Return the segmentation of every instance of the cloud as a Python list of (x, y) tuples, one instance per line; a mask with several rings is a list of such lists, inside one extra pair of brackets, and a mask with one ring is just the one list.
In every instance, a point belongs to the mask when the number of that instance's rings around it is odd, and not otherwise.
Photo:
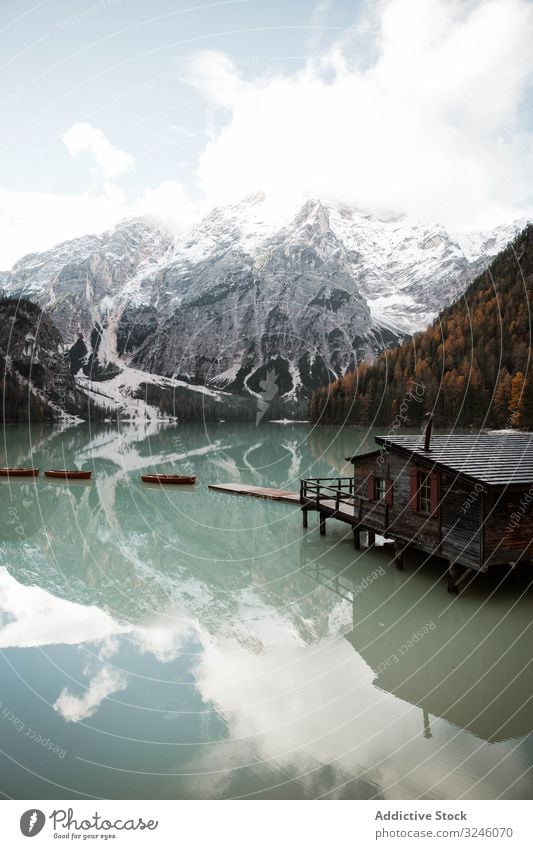
[(67, 688), (63, 689), (53, 706), (56, 711), (61, 714), (66, 721), (77, 722), (88, 718), (94, 714), (104, 699), (113, 693), (123, 690), (127, 685), (126, 677), (120, 672), (104, 665), (92, 678), (86, 691), (82, 696), (74, 696)]
[(87, 195), (58, 195), (49, 193), (23, 192), (0, 189), (0, 270), (7, 269), (29, 252), (43, 251), (60, 242), (109, 229), (125, 218), (141, 215), (157, 216), (168, 226), (179, 232), (199, 216), (204, 208), (198, 201), (194, 200), (181, 184), (175, 181), (166, 181), (152, 189), (147, 189), (139, 196), (129, 201), (120, 190), (114, 192), (112, 184), (107, 184), (100, 193)]
[(533, 66), (533, 6), (525, 0), (391, 0), (379, 6), (371, 21), (361, 21), (361, 30), (366, 32), (365, 66), (358, 67), (359, 50), (347, 38), (291, 75), (270, 74), (246, 80), (228, 56), (212, 52), (196, 55), (189, 68), (189, 80), (213, 109), (220, 109), (221, 128), (199, 156), (197, 175), (206, 197), (215, 204), (235, 200), (259, 188), (269, 192), (321, 197), (366, 207), (397, 209), (417, 217), (436, 219), (452, 227), (489, 226), (531, 210), (530, 174), (533, 163), (533, 137), (524, 105)]
[(170, 226), (180, 229), (190, 224), (193, 218), (201, 214), (202, 206), (201, 202), (192, 198), (189, 192), (177, 181), (169, 180), (152, 189), (147, 189), (136, 202), (137, 213), (158, 216)]
[(126, 626), (119, 625), (109, 614), (95, 606), (83, 606), (61, 598), (57, 598), (45, 590), (37, 586), (28, 587), (18, 583), (9, 573), (5, 567), (0, 567), (0, 608), (6, 619), (6, 624), (0, 623), (0, 649), (16, 647), (43, 646), (57, 644), (77, 644), (87, 641), (101, 640), (128, 630)]
[(125, 217), (136, 214), (135, 208), (105, 194), (93, 197), (82, 195), (59, 195), (48, 193), (22, 192), (0, 189), (0, 269), (7, 269), (28, 252), (42, 251), (61, 241), (104, 230), (112, 226)]
[(310, 17), (311, 38), (328, 39), (329, 45), (293, 73), (269, 72), (253, 76), (224, 53), (211, 51), (194, 54), (186, 64), (185, 78), (203, 97), (206, 107), (206, 133), (197, 133), (198, 145), (189, 163), (197, 185), (188, 188), (172, 179), (126, 194), (119, 181), (135, 165), (133, 155), (112, 145), (103, 130), (85, 122), (72, 125), (62, 137), (71, 157), (92, 156), (92, 182), (86, 194), (73, 196), (0, 190), (0, 269), (7, 268), (28, 251), (41, 251), (58, 242), (111, 227), (122, 218), (143, 213), (159, 216), (180, 231), (213, 205), (241, 200), (244, 196), (262, 190), (279, 205), (287, 198), (318, 197), (370, 209), (402, 211), (415, 218), (435, 220), (452, 229), (488, 228), (533, 212), (533, 123), (528, 98), (533, 68), (533, 4), (527, 0), (391, 0), (362, 6), (367, 12), (331, 42), (331, 33), (320, 28), (329, 15), (329, 0), (319, 0)]
[(131, 169), (135, 161), (131, 154), (121, 150), (111, 144), (102, 130), (94, 127), (88, 123), (75, 123), (63, 134), (62, 140), (71, 156), (75, 158), (84, 153), (89, 153), (94, 156), (98, 168), (105, 178), (112, 180)]

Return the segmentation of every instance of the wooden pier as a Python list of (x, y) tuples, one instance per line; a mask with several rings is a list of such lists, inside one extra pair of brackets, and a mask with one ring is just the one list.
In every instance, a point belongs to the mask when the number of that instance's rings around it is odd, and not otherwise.
[(284, 490), (279, 490), (267, 487), (261, 487), (237, 483), (231, 483), (227, 484), (208, 484), (209, 490), (219, 491), (231, 494), (253, 497), (296, 504), (300, 504), (300, 493)]
[(326, 533), (326, 518), (335, 518), (352, 526), (354, 537), (354, 545), (356, 549), (360, 549), (360, 531), (368, 532), (368, 545), (374, 545), (376, 531), (383, 533), (384, 528), (387, 524), (382, 513), (387, 511), (386, 505), (374, 504), (370, 511), (366, 511), (363, 522), (363, 502), (355, 493), (354, 478), (340, 477), (337, 478), (325, 478), (305, 479), (301, 481), (300, 500), (303, 516), (303, 524), (306, 529), (308, 525), (307, 515), (309, 510), (319, 512), (319, 524), (321, 536)]

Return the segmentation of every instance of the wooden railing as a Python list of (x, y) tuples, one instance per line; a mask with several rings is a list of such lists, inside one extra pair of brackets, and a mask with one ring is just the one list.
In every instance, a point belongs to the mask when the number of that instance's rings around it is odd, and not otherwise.
[(320, 506), (320, 501), (335, 501), (335, 509), (338, 510), (341, 504), (348, 504), (353, 507), (354, 489), (354, 481), (353, 477), (343, 477), (331, 478), (320, 478), (302, 479), (300, 483), (300, 501), (303, 505), (306, 501), (314, 501), (317, 510)]
[[(320, 511), (322, 502), (334, 502), (337, 513), (342, 505), (349, 506), (351, 515), (356, 521), (364, 527), (370, 527), (380, 531), (387, 530), (389, 523), (389, 509), (384, 500), (370, 500), (356, 493), (353, 478), (338, 477), (336, 478), (320, 478), (302, 479), (300, 485), (300, 501), (302, 505), (312, 503), (315, 509)], [(331, 508), (331, 504), (324, 505), (326, 513)], [(343, 518), (341, 514), (338, 518)]]

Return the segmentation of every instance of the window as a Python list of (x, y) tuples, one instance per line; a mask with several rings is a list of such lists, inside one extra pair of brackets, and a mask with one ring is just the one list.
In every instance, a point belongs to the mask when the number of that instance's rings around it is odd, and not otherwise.
[(388, 506), (392, 506), (393, 500), (393, 486), (391, 480), (376, 476), (370, 476), (368, 479), (367, 494), (368, 499), (372, 501), (384, 501)]
[(412, 469), (410, 473), (410, 507), (414, 511), (432, 515), (438, 513), (439, 501), (439, 474), (436, 472), (429, 472)]
[(380, 477), (374, 477), (375, 496), (376, 500), (385, 500), (386, 496), (386, 492), (387, 488), (385, 479)]
[(428, 513), (432, 512), (431, 509), (431, 475), (420, 473), (418, 475), (419, 504), (418, 508), (420, 512)]

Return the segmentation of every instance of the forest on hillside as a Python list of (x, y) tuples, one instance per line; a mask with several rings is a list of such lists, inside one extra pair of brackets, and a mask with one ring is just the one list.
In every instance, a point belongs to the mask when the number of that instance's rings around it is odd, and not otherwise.
[(508, 427), (533, 429), (533, 378), (531, 308), (533, 297), (533, 226), (529, 225), (469, 287), (463, 296), (441, 312), (432, 325), (399, 346), (382, 353), (374, 362), (363, 362), (340, 378), (314, 392), (309, 402), (309, 417), (312, 422), (339, 424), (418, 425), (427, 412), (434, 412), (436, 425), (467, 427)]

